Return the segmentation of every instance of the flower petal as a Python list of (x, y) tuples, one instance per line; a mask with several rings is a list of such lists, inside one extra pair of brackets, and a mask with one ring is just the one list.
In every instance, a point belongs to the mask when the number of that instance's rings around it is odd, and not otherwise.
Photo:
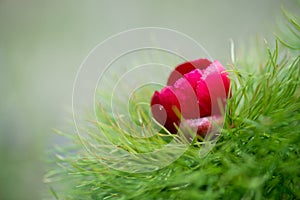
[(203, 118), (192, 119), (186, 120), (186, 121), (188, 125), (189, 125), (192, 130), (197, 131), (197, 135), (202, 136), (202, 137), (205, 136), (209, 129), (211, 125), (210, 119), (211, 121), (210, 117), (205, 117)]
[(209, 66), (209, 67), (205, 69), (201, 78), (198, 82), (196, 90), (197, 95), (199, 104), (200, 114), (201, 117), (213, 115), (219, 115), (225, 112), (226, 98), (227, 100), (230, 85), (230, 81), (224, 67), (217, 61), (216, 61)]
[(183, 75), (196, 69), (204, 69), (209, 66), (212, 62), (207, 59), (198, 59), (196, 60), (195, 60), (183, 63), (177, 66), (173, 72), (170, 75), (167, 82), (167, 85), (173, 85), (178, 79), (183, 77)]
[(194, 79), (189, 80), (185, 78), (181, 78), (176, 81), (176, 82), (173, 87), (176, 96), (180, 105), (181, 111), (181, 115), (186, 119), (191, 118), (195, 118), (199, 117), (199, 113), (197, 97), (195, 89), (197, 85), (197, 81), (198, 80)]
[(177, 130), (174, 124), (179, 125), (180, 121), (180, 116), (177, 115), (179, 114), (175, 112), (175, 109), (178, 109), (179, 112), (181, 112), (178, 100), (172, 88), (167, 86), (160, 91), (162, 92), (155, 92), (152, 98), (151, 103), (151, 110), (154, 118), (162, 125), (172, 133), (176, 133), (178, 131)]
[(221, 116), (208, 116), (210, 117), (206, 117), (194, 119), (185, 120), (191, 130), (197, 131), (197, 135), (204, 137), (208, 134), (207, 133), (211, 132), (214, 134), (209, 136), (212, 137), (216, 137), (219, 130), (222, 126), (224, 122), (224, 118)]

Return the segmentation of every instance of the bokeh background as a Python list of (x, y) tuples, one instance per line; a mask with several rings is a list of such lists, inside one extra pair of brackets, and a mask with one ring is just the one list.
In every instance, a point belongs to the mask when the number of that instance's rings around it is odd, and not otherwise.
[(113, 34), (132, 28), (148, 26), (156, 26), (174, 29), (187, 34), (194, 38), (206, 48), (213, 58), (217, 59), (226, 64), (229, 60), (229, 39), (232, 38), (237, 44), (245, 42), (252, 38), (259, 37), (271, 38), (278, 21), (282, 16), (280, 8), (283, 6), (291, 10), (295, 9), (296, 2), (292, 0), (254, 0), (202, 1), (198, 0), (178, 1), (145, 1), (102, 1), (75, 1), (71, 0), (57, 1), (32, 1), (0, 0), (0, 146), (0, 200), (42, 199), (45, 188), (42, 177), (45, 169), (45, 162), (48, 158), (46, 152), (55, 144), (63, 145), (62, 139), (52, 133), (52, 127), (68, 132), (74, 131), (71, 116), (71, 102), (72, 84), (79, 65), (93, 47)]

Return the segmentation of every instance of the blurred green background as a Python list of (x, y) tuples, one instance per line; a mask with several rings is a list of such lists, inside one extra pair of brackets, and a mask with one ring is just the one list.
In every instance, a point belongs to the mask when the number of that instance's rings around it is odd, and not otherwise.
[(275, 29), (277, 20), (282, 15), (280, 9), (281, 5), (292, 10), (295, 2), (286, 0), (220, 1), (215, 0), (211, 1), (137, 1), (73, 1), (69, 0), (59, 1), (26, 1), (0, 0), (0, 86), (1, 90), (0, 121), (0, 200), (35, 199), (42, 199), (44, 187), (42, 178), (45, 167), (44, 161), (47, 160), (46, 150), (50, 148), (55, 143), (61, 143), (60, 138), (54, 137), (51, 128), (73, 132), (71, 121), (71, 99), (72, 85), (77, 69), (84, 58), (95, 45), (112, 35), (131, 28), (147, 26), (156, 26), (174, 29), (190, 35), (205, 47), (213, 58), (220, 60), (225, 64), (229, 62), (229, 37), (236, 41), (246, 41), (251, 37), (262, 36), (270, 39)]

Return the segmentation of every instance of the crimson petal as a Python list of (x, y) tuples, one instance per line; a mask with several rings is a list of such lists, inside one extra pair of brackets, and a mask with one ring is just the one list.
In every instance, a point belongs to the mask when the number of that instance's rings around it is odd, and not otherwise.
[(173, 72), (170, 75), (167, 82), (167, 85), (173, 85), (178, 79), (182, 78), (184, 74), (188, 73), (196, 69), (204, 69), (208, 67), (212, 62), (207, 59), (199, 59), (195, 60), (183, 63), (177, 66)]

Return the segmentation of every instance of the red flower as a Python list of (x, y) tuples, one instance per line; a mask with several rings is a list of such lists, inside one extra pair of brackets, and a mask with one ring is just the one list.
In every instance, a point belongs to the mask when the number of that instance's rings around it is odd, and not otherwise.
[[(205, 117), (216, 116), (220, 116), (224, 111), (229, 90), (230, 81), (224, 67), (217, 61), (212, 62), (206, 59), (199, 59), (193, 61), (187, 62), (179, 65), (170, 75), (167, 82), (167, 86), (163, 88), (160, 92), (156, 91), (155, 92), (151, 100), (151, 110), (155, 119), (171, 133), (177, 133), (177, 129), (182, 121), (182, 117), (193, 129), (197, 124), (198, 128), (197, 133), (201, 135), (205, 135), (208, 129), (210, 123), (206, 122), (204, 126), (201, 119)], [(194, 122), (199, 122), (199, 126), (198, 124)]]

